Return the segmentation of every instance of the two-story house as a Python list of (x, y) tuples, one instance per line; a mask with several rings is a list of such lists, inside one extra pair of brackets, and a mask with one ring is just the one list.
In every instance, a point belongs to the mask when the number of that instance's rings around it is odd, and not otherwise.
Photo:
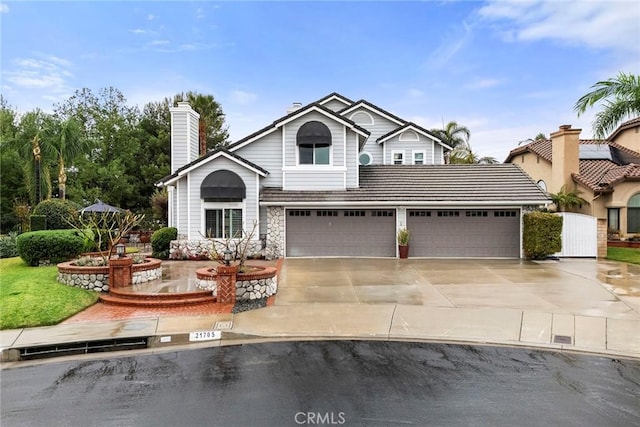
[(577, 191), (589, 204), (583, 205), (579, 212), (607, 220), (607, 225), (610, 231), (618, 231), (626, 235), (640, 234), (640, 118), (636, 118), (623, 123), (605, 140), (585, 140), (579, 138), (581, 131), (566, 124), (550, 135), (550, 139), (538, 140), (513, 149), (507, 157), (506, 162), (516, 164), (529, 174), (542, 188), (550, 193), (558, 193), (564, 185), (566, 191)]
[(171, 109), (171, 133), (172, 173), (157, 183), (169, 189), (169, 225), (177, 227), (180, 239), (191, 240), (232, 237), (259, 224), (255, 240), (264, 246), (268, 257), (344, 256), (397, 257), (396, 233), (406, 226), (411, 232), (410, 257), (521, 257), (521, 218), (523, 210), (549, 203), (548, 196), (516, 165), (444, 165), (445, 154), (450, 148), (425, 128), (402, 119), (364, 100), (353, 101), (335, 92), (309, 105), (294, 104), (287, 114), (254, 133), (225, 147), (198, 157), (198, 114), (185, 102)]

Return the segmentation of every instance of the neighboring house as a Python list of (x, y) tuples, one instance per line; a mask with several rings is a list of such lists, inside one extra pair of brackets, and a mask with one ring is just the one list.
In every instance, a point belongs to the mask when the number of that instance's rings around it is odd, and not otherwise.
[(569, 191), (577, 190), (589, 204), (582, 207), (579, 212), (607, 220), (607, 226), (610, 231), (618, 230), (625, 234), (640, 234), (640, 117), (623, 123), (607, 140), (579, 140), (581, 129), (572, 129), (570, 125), (560, 126), (559, 130), (550, 135), (551, 140), (540, 140), (515, 148), (507, 157), (506, 162), (516, 164), (526, 172), (544, 189), (550, 193), (558, 193), (563, 185)]
[(179, 238), (192, 242), (202, 241), (205, 237), (222, 238), (234, 236), (258, 222), (259, 230), (253, 250), (265, 248), (268, 257), (332, 256), (397, 256), (396, 232), (406, 226), (411, 231), (410, 256), (457, 257), (521, 257), (521, 216), (523, 211), (549, 203), (548, 196), (518, 167), (511, 165), (444, 165), (445, 153), (451, 149), (423, 127), (404, 120), (364, 100), (354, 102), (335, 92), (309, 105), (295, 104), (286, 115), (247, 137), (198, 158), (198, 114), (185, 102), (171, 109), (172, 173), (157, 183), (169, 189), (169, 225), (178, 228)]

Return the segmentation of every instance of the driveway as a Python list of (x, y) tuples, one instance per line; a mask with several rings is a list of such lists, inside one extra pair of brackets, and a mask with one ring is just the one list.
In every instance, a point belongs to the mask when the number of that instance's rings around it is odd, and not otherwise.
[(623, 319), (640, 319), (640, 266), (588, 259), (564, 259), (558, 262), (537, 263), (521, 260), (471, 259), (413, 259), (405, 260), (377, 258), (322, 258), (290, 259), (283, 262), (275, 305), (282, 306), (315, 303), (394, 304), (441, 307), (480, 308), (494, 307)]

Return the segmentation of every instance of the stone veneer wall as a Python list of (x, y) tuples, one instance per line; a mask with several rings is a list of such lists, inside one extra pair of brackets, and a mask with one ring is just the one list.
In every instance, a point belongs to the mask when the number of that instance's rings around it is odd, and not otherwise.
[[(170, 242), (169, 259), (174, 260), (207, 260), (212, 259), (211, 254), (213, 249), (214, 241), (210, 240), (191, 240), (182, 239), (178, 240), (174, 240)], [(250, 257), (262, 255), (262, 241), (258, 240), (251, 240), (247, 249), (246, 255)], [(219, 253), (223, 253), (225, 249), (225, 241), (215, 241), (216, 251)], [(230, 241), (230, 250), (235, 251), (235, 242)]]
[[(83, 267), (75, 266), (70, 262), (58, 264), (58, 271), (57, 282), (67, 285), (81, 288), (98, 292), (105, 292), (109, 291), (109, 266), (91, 267)], [(139, 264), (133, 264), (132, 269), (132, 283), (137, 284), (153, 280), (162, 278), (162, 270), (161, 261), (156, 259), (150, 259), (150, 262)]]
[(275, 259), (284, 257), (285, 237), (284, 230), (285, 216), (283, 207), (279, 206), (269, 206), (267, 209), (267, 225), (266, 248), (265, 255), (266, 259)]
[[(274, 295), (277, 291), (277, 270), (274, 268), (266, 268), (264, 272), (260, 272), (244, 274), (238, 274), (236, 277), (236, 300), (252, 300), (264, 298)], [(212, 291), (213, 296), (217, 296), (217, 290), (215, 270), (208, 268), (203, 268), (196, 271), (196, 286), (201, 289)]]

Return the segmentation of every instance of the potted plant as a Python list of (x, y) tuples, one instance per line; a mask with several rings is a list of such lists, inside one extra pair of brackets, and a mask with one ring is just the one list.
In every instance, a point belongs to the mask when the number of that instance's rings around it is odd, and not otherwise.
[(399, 230), (397, 235), (397, 239), (399, 251), (399, 255), (402, 260), (408, 258), (409, 247), (410, 233), (406, 227)]

